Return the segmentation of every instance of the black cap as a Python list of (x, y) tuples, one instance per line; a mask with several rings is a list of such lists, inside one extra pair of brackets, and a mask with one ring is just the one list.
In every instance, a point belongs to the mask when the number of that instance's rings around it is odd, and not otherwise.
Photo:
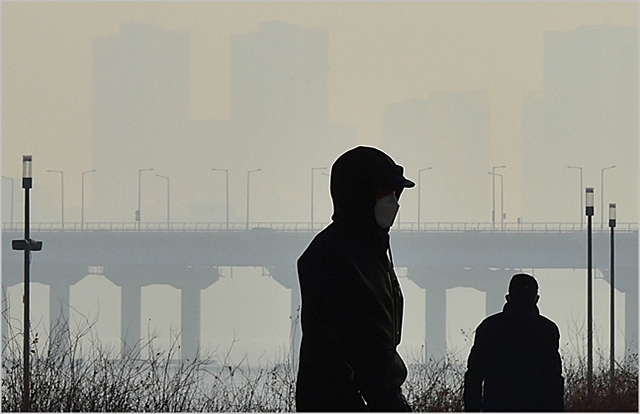
[(404, 170), (402, 166), (397, 165), (396, 167), (397, 173), (388, 178), (382, 185), (387, 188), (396, 191), (400, 190), (404, 188), (411, 188), (415, 186), (414, 182), (404, 177)]
[(521, 274), (517, 274), (512, 277), (509, 284), (509, 294), (519, 296), (527, 296), (536, 295), (538, 291), (538, 284), (536, 280), (531, 275), (522, 273)]

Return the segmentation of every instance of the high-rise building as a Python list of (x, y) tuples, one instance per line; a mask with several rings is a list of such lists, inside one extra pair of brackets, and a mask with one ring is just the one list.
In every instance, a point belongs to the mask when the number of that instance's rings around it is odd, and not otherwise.
[[(133, 24), (123, 25), (119, 34), (97, 39), (94, 43), (93, 166), (101, 173), (94, 176), (94, 216), (103, 221), (132, 221), (137, 207), (139, 169), (152, 168), (156, 171), (142, 173), (142, 221), (163, 221), (165, 212), (166, 185), (155, 177), (155, 172), (172, 177), (172, 218), (179, 220), (220, 220), (226, 216), (217, 211), (225, 207), (224, 188), (210, 168), (229, 169), (230, 221), (246, 220), (246, 172), (253, 169), (263, 170), (251, 180), (251, 221), (310, 221), (310, 175), (313, 167), (329, 167), (339, 154), (355, 145), (355, 129), (328, 122), (328, 36), (326, 31), (305, 29), (299, 26), (277, 22), (261, 22), (257, 32), (233, 36), (231, 48), (231, 116), (228, 121), (190, 120), (188, 111), (189, 39), (186, 33), (166, 31), (157, 26)], [(316, 172), (316, 222), (326, 222), (331, 218), (327, 178)], [(216, 187), (207, 191), (200, 190), (215, 183)]]
[[(420, 218), (421, 222), (487, 222), (491, 220), (491, 178), (486, 174), (490, 169), (490, 145), (488, 93), (484, 90), (463, 92), (435, 92), (425, 99), (403, 101), (389, 106), (385, 115), (384, 134), (381, 147), (406, 168), (407, 176), (418, 183), (419, 169), (432, 168), (422, 173), (422, 178)], [(401, 220), (407, 222), (417, 222), (417, 188), (403, 193)], [(478, 205), (477, 200), (487, 200), (484, 204)]]
[[(313, 30), (282, 22), (261, 22), (257, 32), (233, 36), (231, 48), (231, 117), (226, 131), (227, 135), (229, 156), (243, 154), (235, 168), (244, 172), (258, 168), (264, 170), (251, 178), (251, 198), (257, 203), (255, 221), (310, 221), (310, 176), (312, 167), (328, 167), (342, 152), (356, 145), (355, 129), (330, 123), (328, 117), (328, 53), (329, 39), (326, 30)], [(329, 221), (330, 205), (327, 191), (314, 200), (318, 203), (318, 221)], [(317, 173), (317, 190), (328, 189), (328, 179)]]
[(637, 221), (638, 203), (638, 29), (603, 25), (599, 26), (584, 26), (572, 31), (550, 31), (545, 34), (544, 51), (544, 84), (542, 92), (527, 94), (523, 104), (523, 154), (524, 221), (548, 221), (577, 222), (585, 217), (580, 208), (580, 198), (584, 196), (584, 188), (579, 188), (579, 171), (568, 166), (583, 167), (583, 187), (594, 187), (596, 203), (596, 222), (598, 226), (603, 216), (606, 225), (608, 211), (600, 211), (601, 181), (602, 169), (613, 165), (617, 168), (605, 172), (605, 203), (618, 201), (618, 221)]
[(100, 172), (94, 176), (94, 199), (93, 216), (105, 221), (132, 221), (137, 207), (138, 169), (153, 167), (162, 174), (176, 166), (178, 155), (184, 151), (184, 136), (188, 119), (189, 39), (187, 33), (165, 31), (157, 26), (131, 23), (123, 25), (118, 34), (95, 39), (93, 54), (93, 166)]

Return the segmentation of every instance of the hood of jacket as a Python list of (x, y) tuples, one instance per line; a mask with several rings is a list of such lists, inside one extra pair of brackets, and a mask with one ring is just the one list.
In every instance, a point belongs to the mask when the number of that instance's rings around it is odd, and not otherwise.
[(414, 187), (414, 183), (403, 176), (403, 167), (395, 163), (391, 157), (376, 148), (363, 146), (359, 146), (342, 154), (334, 163), (331, 169), (330, 189), (334, 211), (331, 219), (336, 223), (348, 226), (354, 226), (358, 228), (377, 229), (388, 233), (388, 229), (382, 229), (376, 224), (374, 209), (377, 195), (382, 191), (395, 191), (398, 198), (405, 187)]

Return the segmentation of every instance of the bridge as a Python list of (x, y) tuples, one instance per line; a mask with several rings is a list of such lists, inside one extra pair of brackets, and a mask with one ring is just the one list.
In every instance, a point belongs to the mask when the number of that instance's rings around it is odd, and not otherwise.
[[(165, 284), (181, 290), (182, 356), (194, 355), (198, 347), (200, 336), (200, 293), (219, 279), (218, 267), (227, 266), (263, 266), (277, 282), (291, 291), (291, 315), (294, 322), (299, 310), (300, 300), (295, 261), (324, 224), (295, 223), (227, 223), (140, 223), (140, 230), (135, 223), (34, 223), (31, 227), (31, 237), (44, 243), (42, 252), (33, 253), (31, 280), (50, 286), (50, 327), (60, 320), (68, 322), (70, 287), (85, 277), (89, 267), (100, 267), (101, 273), (121, 289), (121, 335), (125, 344), (134, 344), (141, 336), (141, 287), (153, 284)], [(391, 231), (393, 259), (397, 267), (406, 267), (408, 277), (425, 291), (427, 352), (433, 355), (445, 350), (446, 288), (471, 287), (486, 292), (486, 313), (490, 314), (501, 310), (509, 277), (520, 269), (586, 269), (586, 234), (579, 223), (512, 223), (494, 226), (489, 223), (403, 223)], [(626, 349), (638, 345), (638, 223), (621, 223), (616, 228), (616, 288), (626, 293)], [(11, 240), (23, 238), (22, 223), (4, 223), (2, 235), (2, 272), (4, 288), (22, 282), (22, 254), (11, 250)], [(596, 227), (593, 235), (594, 267), (609, 278), (609, 229)]]

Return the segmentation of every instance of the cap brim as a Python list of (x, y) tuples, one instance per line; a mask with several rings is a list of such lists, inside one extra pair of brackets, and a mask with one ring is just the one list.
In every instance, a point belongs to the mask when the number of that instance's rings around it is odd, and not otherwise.
[(415, 183), (414, 182), (403, 177), (404, 180), (404, 184), (402, 186), (405, 188), (410, 188), (415, 187)]

